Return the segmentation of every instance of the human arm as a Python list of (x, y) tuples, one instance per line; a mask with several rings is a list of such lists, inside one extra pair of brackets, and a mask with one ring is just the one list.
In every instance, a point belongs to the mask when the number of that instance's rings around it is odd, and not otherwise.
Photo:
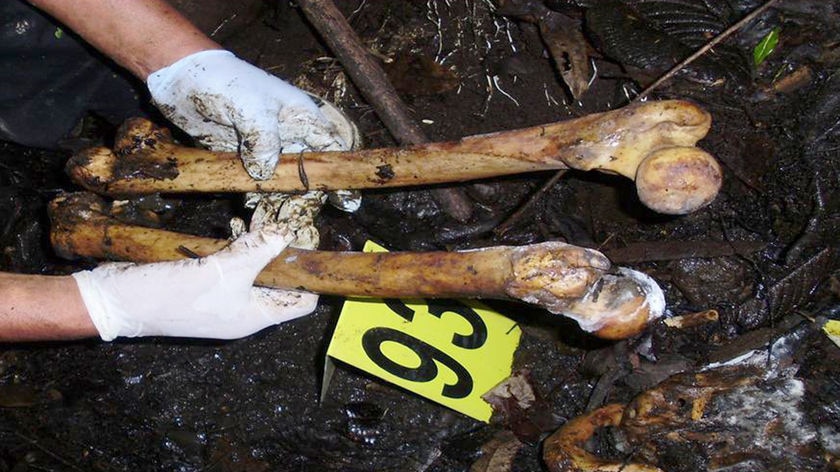
[(196, 52), (223, 48), (204, 34), (167, 2), (162, 0), (130, 0), (126, 1), (106, 0), (29, 0), (33, 5), (43, 10), (74, 31), (95, 47), (143, 81), (153, 72), (171, 64), (180, 59)]
[(32, 4), (46, 11), (146, 83), (156, 105), (167, 118), (203, 145), (214, 150), (238, 151), (249, 174), (262, 180), (273, 174), (280, 152), (298, 152), (304, 149), (346, 149), (350, 145), (342, 140), (334, 126), (322, 114), (311, 98), (301, 90), (266, 72), (238, 58), (202, 33), (176, 10), (163, 0), (81, 0), (70, 2), (62, 0), (30, 0)]
[(75, 280), (70, 276), (52, 276), (24, 274), (0, 273), (0, 342), (47, 340), (74, 339), (96, 336), (98, 333), (86, 309)]
[(0, 274), (0, 342), (71, 339), (100, 335), (106, 341), (117, 337), (164, 336), (228, 339), (243, 337), (269, 326), (311, 313), (316, 307), (318, 296), (310, 293), (252, 287), (257, 274), (287, 246), (293, 237), (285, 227), (266, 225), (262, 229), (242, 235), (221, 251), (204, 258), (146, 264), (106, 264), (89, 271), (78, 272), (70, 276), (51, 276)]

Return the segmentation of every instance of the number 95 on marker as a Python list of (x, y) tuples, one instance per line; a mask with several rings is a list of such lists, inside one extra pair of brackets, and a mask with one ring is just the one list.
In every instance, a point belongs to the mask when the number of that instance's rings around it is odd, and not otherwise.
[[(493, 409), (480, 397), (510, 375), (513, 355), (518, 345), (521, 332), (513, 321), (475, 301), (459, 300), (425, 300), (369, 299), (346, 300), (328, 350), (327, 355), (481, 421), (489, 421)], [(382, 250), (369, 242), (365, 249)]]

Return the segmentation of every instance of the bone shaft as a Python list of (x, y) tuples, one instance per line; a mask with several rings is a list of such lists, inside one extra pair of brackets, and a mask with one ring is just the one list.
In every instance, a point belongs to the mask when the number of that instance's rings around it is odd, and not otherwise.
[[(126, 165), (120, 162), (122, 158), (99, 148), (74, 156), (68, 164), (68, 171), (78, 183), (93, 191), (114, 195), (139, 194), (154, 192), (293, 192), (311, 189), (326, 190), (400, 187), (472, 180), (490, 177), (566, 167), (561, 161), (545, 163), (528, 160), (527, 156), (513, 157), (480, 148), (474, 150), (455, 144), (422, 145), (406, 148), (390, 148), (341, 152), (318, 153), (314, 152), (282, 156), (273, 176), (269, 180), (257, 181), (248, 175), (236, 153), (215, 152), (164, 144), (153, 150), (142, 150), (129, 157), (141, 171), (127, 175), (120, 170)], [(152, 171), (144, 170), (169, 165), (164, 179)]]
[[(255, 181), (243, 171), (236, 155), (226, 155), (221, 159), (205, 160), (203, 155), (196, 159), (179, 159), (179, 170), (184, 177), (208, 175), (203, 181), (198, 179), (194, 191), (207, 191), (229, 184), (228, 191), (256, 190), (275, 192), (300, 191), (309, 189), (328, 190), (410, 186), (471, 180), (500, 175), (512, 174), (557, 168), (556, 165), (533, 162), (485, 153), (467, 152), (458, 149), (441, 150), (418, 147), (404, 150), (396, 149), (383, 149), (345, 153), (306, 153), (300, 161), (294, 156), (283, 156), (272, 178), (266, 181)], [(169, 185), (173, 191), (179, 189), (176, 179), (161, 181), (160, 185)], [(212, 176), (222, 177), (218, 182)]]
[(393, 253), (333, 253), (322, 251), (296, 251), (282, 254), (257, 281), (272, 286), (303, 289), (314, 292), (353, 296), (371, 296), (391, 298), (427, 297), (470, 298), (506, 298), (504, 291), (505, 275), (510, 273), (510, 251), (499, 249), (486, 251), (464, 252)]
[[(299, 289), (317, 293), (350, 296), (373, 296), (389, 298), (431, 297), (507, 298), (504, 294), (504, 284), (509, 276), (511, 251), (507, 248), (462, 252), (394, 253), (371, 253), (316, 251), (288, 248), (258, 275), (257, 285), (286, 289)], [(150, 262), (182, 259), (191, 254), (202, 256), (211, 254), (223, 248), (228, 241), (186, 235), (168, 231), (123, 224), (98, 221), (77, 223), (73, 228), (53, 229), (53, 243), (58, 252), (68, 255), (139, 262)]]

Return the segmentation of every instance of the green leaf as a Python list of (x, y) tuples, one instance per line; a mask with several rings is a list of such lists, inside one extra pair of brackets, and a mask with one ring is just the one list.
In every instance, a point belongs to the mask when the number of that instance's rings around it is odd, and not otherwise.
[(779, 41), (779, 36), (780, 28), (777, 27), (772, 30), (757, 44), (753, 50), (753, 57), (755, 66), (759, 65), (773, 52)]
[(64, 34), (63, 30), (59, 27), (57, 27), (54, 32), (54, 36), (56, 39), (60, 39), (62, 38)]

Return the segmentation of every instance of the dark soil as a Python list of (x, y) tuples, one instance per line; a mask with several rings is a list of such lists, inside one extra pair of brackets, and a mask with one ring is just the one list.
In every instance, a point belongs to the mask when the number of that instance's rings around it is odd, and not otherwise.
[[(684, 217), (659, 216), (639, 205), (630, 181), (604, 175), (569, 172), (547, 191), (538, 190), (553, 174), (543, 173), (459, 185), (475, 203), (472, 219), (464, 224), (445, 215), (425, 188), (366, 192), (360, 212), (350, 215), (328, 207), (321, 216), (322, 249), (358, 250), (367, 238), (397, 250), (455, 249), (556, 240), (602, 250), (616, 262), (651, 274), (666, 291), (669, 316), (717, 309), (720, 321), (682, 330), (658, 323), (636, 339), (612, 344), (588, 336), (570, 322), (520, 304), (493, 304), (524, 327), (515, 367), (526, 370), (542, 399), (528, 418), (540, 417), (536, 440), (510, 417), (488, 426), (341, 365), (323, 402), (319, 401), (324, 352), (343, 300), (325, 296), (314, 314), (233, 342), (151, 339), (8, 345), (0, 349), (0, 470), (202, 470), (227, 471), (294, 470), (469, 470), (498, 431), (511, 430), (525, 442), (504, 470), (544, 470), (539, 439), (569, 419), (604, 403), (624, 402), (673, 373), (695, 371), (710, 361), (727, 361), (750, 349), (763, 348), (792, 329), (801, 334), (791, 357), (807, 387), (807, 418), (830, 431), (840, 431), (839, 350), (819, 331), (819, 320), (840, 317), (838, 270), (840, 107), (840, 1), (783, 1), (706, 57), (656, 90), (651, 98), (688, 98), (705, 107), (714, 118), (711, 134), (699, 144), (718, 158), (726, 172), (723, 192), (708, 208)], [(431, 0), (427, 2), (336, 2), (372, 52), (395, 60), (387, 69), (412, 113), (434, 141), (552, 122), (620, 106), (663, 71), (660, 63), (616, 46), (603, 30), (585, 29), (598, 75), (580, 101), (571, 99), (534, 25), (493, 14), (489, 0)], [(295, 6), (280, 2), (261, 11), (251, 24), (225, 36), (224, 43), (242, 57), (338, 104), (358, 123), (368, 148), (397, 144)], [(66, 273), (86, 267), (85, 262), (61, 260), (50, 251), (45, 204), (59, 192), (77, 190), (61, 171), (69, 152), (50, 152), (0, 143), (0, 269), (19, 273)], [(165, 219), (182, 231), (223, 236), (228, 218), (241, 213), (238, 196), (171, 200)], [(577, 20), (597, 8), (620, 10), (615, 3), (547, 1), (546, 5)], [(700, 2), (715, 6), (720, 30), (761, 2)], [(781, 28), (779, 47), (757, 68), (752, 62), (752, 47), (775, 26)], [(686, 32), (661, 31), (693, 50), (714, 34), (714, 25)], [(113, 128), (99, 123), (87, 132), (106, 141)], [(513, 222), (506, 219), (529, 201), (533, 205)], [(822, 447), (839, 452), (827, 434)], [(652, 5), (657, 2), (625, 1), (624, 5)], [(697, 458), (687, 470), (708, 465)], [(658, 50), (637, 40), (634, 47)]]

